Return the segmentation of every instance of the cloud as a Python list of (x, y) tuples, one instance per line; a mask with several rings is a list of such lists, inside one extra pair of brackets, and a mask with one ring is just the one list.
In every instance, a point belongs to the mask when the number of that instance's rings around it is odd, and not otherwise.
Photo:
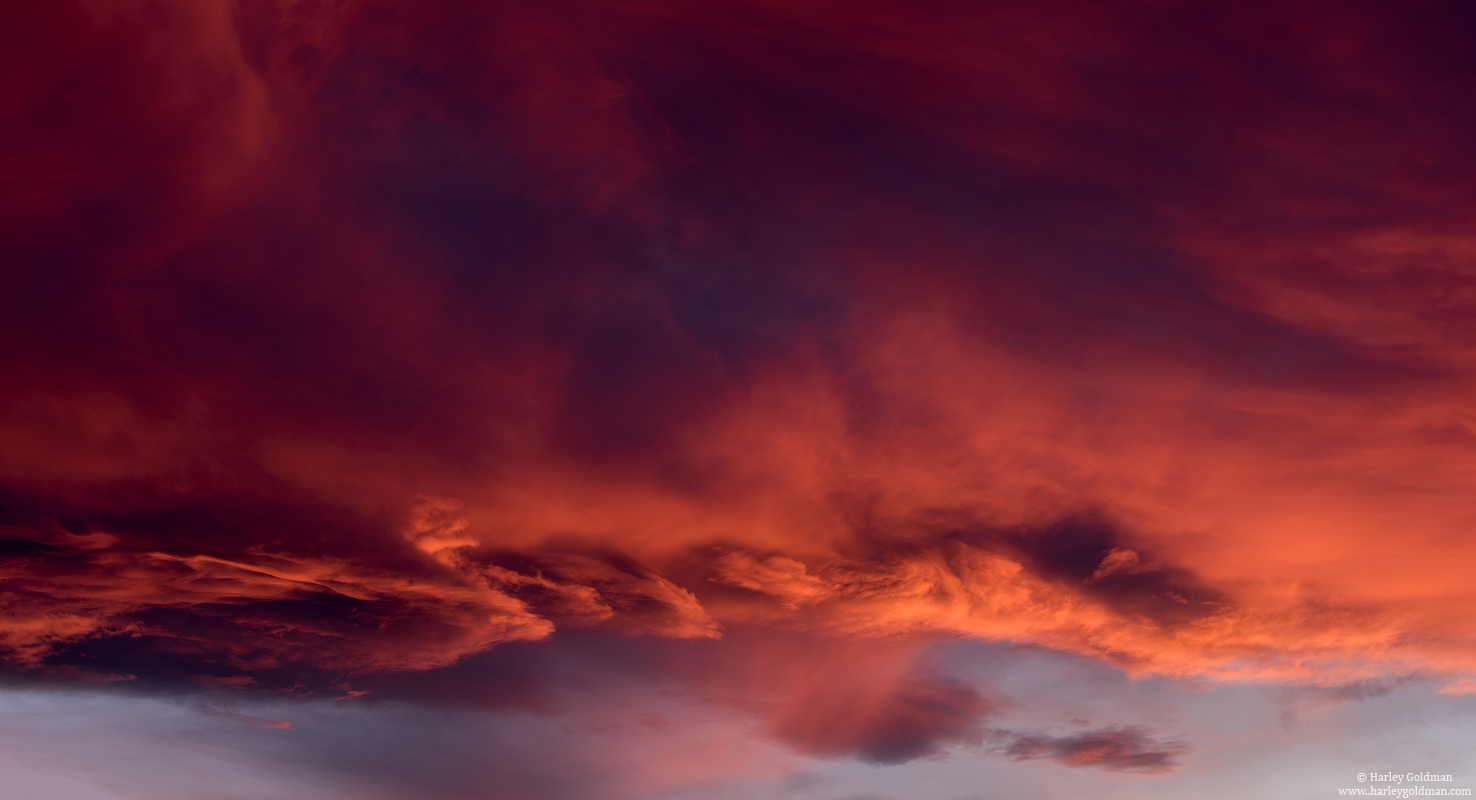
[[(560, 4), (411, 2), (78, 2), (7, 11), (0, 135), (0, 297), (0, 579), (0, 654), (11, 677), (130, 685), (128, 691), (232, 691), (557, 713), (568, 672), (620, 694), (625, 673), (659, 677), (806, 756), (895, 764), (931, 759), (974, 743), (1006, 701), (925, 664), (928, 645), (960, 638), (1051, 649), (1151, 676), (1348, 691), (1421, 675), (1448, 676), (1459, 695), (1474, 668), (1465, 536), (1473, 507), (1471, 175), (1467, 14), (1443, 5), (1327, 10), (1262, 3), (1213, 10), (1128, 2), (943, 5), (893, 2)], [(1010, 756), (1149, 773), (1174, 767), (1176, 741), (1127, 726), (1074, 735), (1014, 734)]]
[(541, 610), (577, 627), (608, 623), (630, 633), (704, 639), (719, 636), (719, 626), (706, 615), (691, 593), (613, 553), (602, 559), (571, 553), (546, 554), (528, 574), (472, 560), (463, 551), (477, 542), (462, 536), (467, 523), (454, 515), (457, 505), (442, 498), (422, 498), (404, 532), (405, 543), (426, 554), (434, 564), (417, 563), (407, 552), (399, 570), (375, 569), (343, 559), (304, 556), (250, 548), (237, 559), (149, 550), (111, 534), (10, 527), (4, 575), (10, 587), (4, 643), (14, 666), (77, 664), (94, 645), (118, 658), (161, 658), (209, 672), (233, 668), (248, 685), (261, 674), (297, 678), (439, 668), (502, 643), (543, 639), (555, 626), (519, 598), (528, 597)]
[(1164, 741), (1153, 738), (1140, 728), (1116, 727), (1084, 732), (1076, 735), (1057, 737), (1038, 735), (1017, 736), (1003, 749), (1006, 755), (1017, 760), (1048, 758), (1068, 766), (1101, 768), (1106, 770), (1153, 773), (1169, 771), (1177, 766), (1177, 759), (1188, 752), (1188, 746), (1180, 741)]
[(891, 675), (857, 658), (845, 663), (828, 658), (810, 660), (816, 666), (824, 665), (826, 675), (819, 680), (797, 681), (780, 698), (780, 704), (768, 711), (770, 729), (776, 737), (797, 747), (803, 753), (823, 757), (852, 757), (871, 764), (899, 764), (925, 758), (942, 756), (952, 748), (980, 739), (980, 724), (990, 713), (992, 704), (977, 688), (936, 675)]

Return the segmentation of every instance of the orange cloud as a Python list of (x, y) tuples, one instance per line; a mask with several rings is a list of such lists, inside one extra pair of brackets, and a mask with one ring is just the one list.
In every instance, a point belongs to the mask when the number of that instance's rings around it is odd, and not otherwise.
[[(1469, 75), (1454, 69), (1468, 47), (1393, 9), (1361, 8), (1335, 26), (1272, 3), (1206, 14), (1145, 3), (1010, 4), (951, 9), (900, 2), (529, 4), (70, 1), (5, 14), (35, 36), (0, 55), (15, 80), (0, 93), (0, 233), (6, 256), (0, 359), (0, 649), (13, 670), (170, 677), (243, 689), (355, 692), (344, 677), (449, 670), (494, 653), (591, 631), (705, 647), (738, 638), (747, 651), (707, 678), (796, 750), (892, 763), (982, 741), (991, 699), (918, 668), (924, 642), (966, 637), (1070, 651), (1146, 675), (1329, 686), (1428, 675), (1467, 695), (1476, 666), (1470, 526), (1476, 515), (1471, 308), (1476, 247), (1470, 220)], [(1147, 772), (1171, 767), (1179, 746), (1136, 728), (1106, 728), (1076, 736), (1011, 734), (1009, 756)]]

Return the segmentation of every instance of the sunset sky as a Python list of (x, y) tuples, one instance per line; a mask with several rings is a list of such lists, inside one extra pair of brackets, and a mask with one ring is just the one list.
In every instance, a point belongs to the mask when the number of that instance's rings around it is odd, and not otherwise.
[(1366, 772), (1435, 772), (1476, 788), (1476, 8), (1470, 2), (783, 0), (36, 0), (0, 12), (0, 800), (895, 800), (1332, 798)]

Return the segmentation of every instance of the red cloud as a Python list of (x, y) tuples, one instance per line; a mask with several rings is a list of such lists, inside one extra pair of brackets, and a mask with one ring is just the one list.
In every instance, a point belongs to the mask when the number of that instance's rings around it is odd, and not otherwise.
[[(770, 688), (735, 679), (728, 701), (760, 715), (771, 734), (807, 753), (901, 762), (974, 740), (991, 703), (971, 688), (919, 676), (885, 642), (971, 636), (1066, 650), (1147, 674), (1342, 685), (1418, 673), (1447, 676), (1463, 692), (1476, 672), (1466, 531), (1473, 516), (1473, 240), (1467, 38), (1429, 8), (1244, 5), (1216, 10), (1117, 2), (956, 7), (901, 2), (534, 4), (142, 1), (7, 9), (0, 157), (1, 334), (0, 381), (0, 646), (12, 671), (169, 676), (279, 689), (454, 667), (491, 651), (589, 630), (703, 646), (739, 630), (851, 643), (873, 686), (800, 667)], [(1013, 755), (1122, 769), (1168, 769), (1177, 750), (1127, 728), (1071, 737), (1019, 737)], [(759, 635), (745, 664), (770, 663)]]

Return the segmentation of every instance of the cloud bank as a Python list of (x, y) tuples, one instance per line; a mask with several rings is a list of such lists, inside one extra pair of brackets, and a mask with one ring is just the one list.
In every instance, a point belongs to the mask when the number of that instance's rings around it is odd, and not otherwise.
[(796, 756), (900, 764), (972, 747), (1004, 757), (1142, 774), (1167, 772), (1191, 749), (1176, 733), (1123, 723), (1067, 733), (996, 728), (994, 718), (1014, 700), (933, 669), (927, 654), (942, 641), (1004, 642), (1097, 660), (1140, 677), (1339, 688), (1429, 678), (1461, 695), (1476, 673), (1468, 528), (1476, 517), (1472, 213), (1470, 11), (1457, 4), (1285, 4), (770, 2), (494, 3), (285, 0), (72, 0), (4, 11), (6, 87), (0, 95), (0, 297), (0, 653), (10, 680), (508, 709), (557, 714), (561, 670), (661, 676), (690, 699), (738, 714)]

